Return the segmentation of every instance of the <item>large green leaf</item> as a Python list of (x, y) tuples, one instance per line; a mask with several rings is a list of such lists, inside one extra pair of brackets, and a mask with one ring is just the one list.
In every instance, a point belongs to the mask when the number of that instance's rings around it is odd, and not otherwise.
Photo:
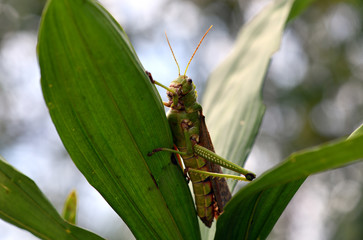
[(170, 153), (159, 153), (148, 158), (147, 153), (158, 147), (172, 147), (172, 138), (160, 97), (146, 75), (124, 31), (108, 13), (93, 0), (50, 0), (44, 11), (39, 34), (38, 51), (41, 70), (43, 94), (51, 116), (63, 143), (76, 165), (88, 180), (102, 195), (110, 205), (123, 219), (138, 239), (196, 239), (200, 238), (196, 215), (191, 196), (180, 169), (172, 162)]
[[(242, 29), (230, 56), (213, 72), (204, 95), (203, 104), (207, 121), (217, 153), (238, 164), (242, 165), (248, 155), (258, 131), (264, 111), (264, 107), (261, 99), (264, 76), (272, 54), (279, 48), (283, 30), (293, 2), (292, 0), (275, 0)], [(304, 181), (308, 174), (295, 180), (287, 178), (290, 183), (280, 183), (276, 186), (267, 188), (262, 192), (257, 189), (256, 194), (242, 195), (246, 194), (244, 190), (236, 196), (245, 196), (243, 198), (234, 197), (227, 206), (225, 212), (218, 220), (216, 237), (222, 239), (254, 239), (260, 237), (265, 239), (291, 199)], [(248, 184), (248, 189), (253, 189), (256, 183)], [(258, 176), (257, 183), (262, 180)]]
[(42, 239), (50, 239), (64, 240), (77, 239), (81, 240), (85, 239), (96, 240), (101, 240), (102, 238), (92, 233), (68, 223), (62, 219), (55, 209), (42, 193), (35, 183), (31, 179), (19, 172), (10, 165), (0, 156), (0, 218), (23, 229), (27, 230), (36, 236)]
[[(229, 160), (242, 166), (248, 155), (251, 149), (260, 126), (264, 112), (265, 107), (262, 101), (262, 89), (264, 79), (272, 54), (278, 50), (281, 40), (286, 19), (289, 13), (293, 0), (276, 0), (264, 9), (253, 19), (243, 27), (239, 34), (234, 47), (227, 58), (211, 75), (202, 101), (208, 127), (217, 153)], [(229, 174), (234, 172), (227, 171)], [(232, 184), (232, 190), (235, 184)]]
[(363, 135), (359, 135), (342, 141), (326, 144), (293, 154), (287, 159), (279, 165), (268, 171), (238, 192), (227, 205), (224, 213), (220, 218), (217, 225), (216, 239), (265, 239), (268, 235), (286, 206), (305, 179), (311, 174), (343, 166), (359, 159), (363, 159)]
[[(207, 124), (217, 153), (229, 160), (239, 165), (243, 165), (251, 149), (260, 126), (265, 109), (262, 99), (262, 89), (265, 76), (271, 57), (279, 48), (286, 19), (289, 13), (293, 0), (276, 0), (266, 7), (254, 18), (241, 29), (231, 53), (227, 58), (211, 75), (202, 101)], [(213, 234), (209, 230), (203, 229), (203, 239), (211, 238)], [(234, 190), (235, 182), (229, 182), (231, 189)], [(232, 171), (226, 170), (227, 173), (236, 174)]]

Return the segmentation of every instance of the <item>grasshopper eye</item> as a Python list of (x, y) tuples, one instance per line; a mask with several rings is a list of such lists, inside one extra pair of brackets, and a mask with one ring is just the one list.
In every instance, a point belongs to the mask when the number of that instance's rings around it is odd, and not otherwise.
[(193, 82), (191, 78), (188, 78), (187, 80), (190, 85), (192, 82)]

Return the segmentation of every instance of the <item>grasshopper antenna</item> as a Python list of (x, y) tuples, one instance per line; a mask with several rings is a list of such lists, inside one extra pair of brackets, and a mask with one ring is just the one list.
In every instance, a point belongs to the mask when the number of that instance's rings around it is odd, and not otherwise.
[[(184, 77), (185, 76), (188, 68), (194, 56), (201, 44), (203, 40), (207, 34), (213, 26), (212, 24), (203, 36), (195, 50), (187, 65), (186, 69), (184, 73)], [(179, 66), (178, 67), (179, 69)]]
[(175, 56), (169, 41), (167, 35), (165, 31), (166, 41), (167, 39), (167, 41), (173, 56), (178, 68), (178, 74), (180, 77), (180, 68)]

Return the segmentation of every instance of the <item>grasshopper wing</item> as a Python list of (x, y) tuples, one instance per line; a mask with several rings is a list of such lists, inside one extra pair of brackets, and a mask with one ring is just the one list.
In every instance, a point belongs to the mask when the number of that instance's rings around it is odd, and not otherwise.
[[(225, 178), (213, 178), (212, 181), (211, 179), (212, 183), (213, 190), (218, 207), (218, 215), (222, 213), (225, 205), (231, 198), (231, 193), (228, 187), (227, 182)], [(205, 121), (205, 117), (202, 113), (202, 111), (200, 111), (200, 126), (199, 145), (203, 146), (212, 151), (215, 152)], [(208, 163), (208, 168), (209, 168), (211, 172), (222, 173), (223, 173), (221, 168), (219, 165), (209, 162)]]

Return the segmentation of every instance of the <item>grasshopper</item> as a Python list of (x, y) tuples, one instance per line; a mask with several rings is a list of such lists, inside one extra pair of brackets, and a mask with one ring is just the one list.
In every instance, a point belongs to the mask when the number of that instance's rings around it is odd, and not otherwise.
[[(167, 87), (154, 80), (150, 73), (146, 72), (152, 83), (158, 85), (167, 90), (167, 94), (169, 101), (162, 104), (170, 108), (167, 117), (172, 133), (174, 143), (177, 149), (160, 148), (154, 149), (148, 156), (160, 151), (166, 151), (178, 154), (182, 157), (185, 168), (185, 173), (192, 182), (195, 198), (195, 202), (198, 216), (207, 227), (211, 227), (214, 218), (217, 218), (223, 211), (224, 206), (232, 197), (225, 178), (229, 178), (246, 181), (250, 181), (255, 178), (255, 174), (219, 156), (214, 152), (214, 148), (208, 131), (205, 122), (205, 118), (203, 114), (201, 105), (197, 101), (197, 94), (195, 85), (192, 80), (186, 74), (189, 65), (204, 38), (212, 27), (212, 25), (203, 36), (188, 63), (184, 75), (180, 75), (180, 68), (166, 34), (166, 38), (179, 71), (179, 76)], [(232, 175), (223, 174), (220, 166), (224, 167), (244, 175), (244, 177)]]

